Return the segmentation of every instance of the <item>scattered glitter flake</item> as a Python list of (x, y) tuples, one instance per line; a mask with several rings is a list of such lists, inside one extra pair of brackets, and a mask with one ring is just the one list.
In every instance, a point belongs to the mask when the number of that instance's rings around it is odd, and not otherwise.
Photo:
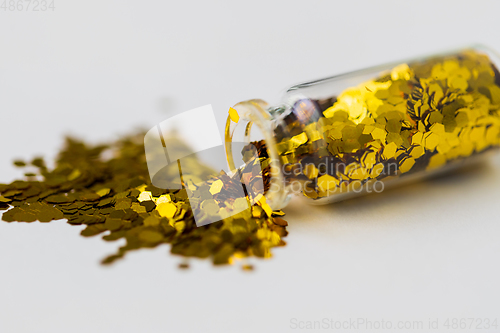
[(16, 166), (19, 167), (24, 167), (26, 166), (26, 162), (25, 162), (21, 160), (16, 160), (12, 163)]
[(246, 264), (242, 266), (242, 269), (246, 271), (253, 271), (254, 269), (253, 265)]
[(160, 203), (156, 208), (160, 216), (166, 217), (169, 218), (173, 218), (176, 212), (177, 212), (177, 208), (175, 204), (170, 202), (166, 202), (164, 203)]
[(279, 217), (274, 217), (273, 222), (278, 225), (284, 227), (288, 226), (288, 223), (283, 219)]
[(213, 196), (214, 195), (220, 192), (223, 186), (223, 182), (220, 179), (214, 182), (213, 182), (210, 188), (210, 192)]
[[(181, 269), (187, 269), (189, 268), (189, 264), (187, 263), (181, 263), (177, 266)], [(245, 269), (245, 266), (242, 266), (243, 269)]]
[(139, 202), (150, 201), (152, 200), (152, 195), (151, 191), (142, 191), (138, 197), (137, 199)]
[(234, 108), (230, 108), (229, 111), (229, 115), (232, 121), (236, 123), (238, 123), (239, 119), (240, 118), (238, 113)]
[(109, 194), (110, 193), (110, 189), (108, 188), (103, 188), (99, 190), (95, 193), (101, 197), (103, 197)]

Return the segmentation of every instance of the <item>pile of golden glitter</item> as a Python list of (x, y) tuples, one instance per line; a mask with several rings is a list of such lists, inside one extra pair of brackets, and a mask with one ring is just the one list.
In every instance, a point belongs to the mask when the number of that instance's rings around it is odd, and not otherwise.
[[(269, 258), (273, 247), (286, 245), (282, 238), (287, 235), (287, 222), (282, 219), (283, 212), (271, 210), (264, 200), (236, 215), (205, 226), (196, 227), (186, 190), (166, 190), (152, 186), (149, 179), (143, 144), (144, 132), (127, 136), (109, 144), (92, 146), (78, 140), (67, 138), (64, 148), (60, 151), (54, 169), (50, 170), (41, 158), (36, 158), (30, 162), (14, 161), (15, 166), (37, 170), (25, 174), (26, 180), (17, 180), (9, 184), (0, 184), (0, 210), (6, 210), (1, 218), (7, 222), (49, 222), (65, 218), (70, 225), (86, 225), (81, 235), (87, 237), (103, 234), (102, 238), (107, 241), (126, 239), (126, 244), (118, 249), (117, 253), (103, 259), (102, 264), (110, 264), (123, 257), (129, 251), (144, 248), (152, 248), (165, 243), (171, 244), (171, 253), (186, 257), (209, 258), (215, 265), (230, 264), (236, 259), (242, 259), (242, 269), (249, 270), (254, 268), (244, 259), (251, 256)], [(225, 191), (224, 182), (232, 181), (230, 177), (224, 174), (215, 175), (210, 182), (224, 183), (219, 186), (221, 194)], [(207, 175), (212, 173), (207, 167), (198, 162)], [(184, 269), (189, 266), (184, 259), (179, 266)]]

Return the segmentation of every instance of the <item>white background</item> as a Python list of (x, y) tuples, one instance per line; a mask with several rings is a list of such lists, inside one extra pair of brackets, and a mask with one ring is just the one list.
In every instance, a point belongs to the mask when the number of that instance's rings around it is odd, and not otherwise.
[[(176, 269), (181, 259), (168, 254), (168, 246), (138, 251), (110, 268), (99, 267), (98, 261), (122, 244), (79, 237), (80, 229), (60, 221), (47, 224), (0, 223), (0, 332), (287, 332), (308, 321), (328, 319), (390, 321), (395, 328), (399, 321), (424, 321), (437, 318), (442, 332), (446, 318), (497, 318), (499, 312), (500, 158), (483, 168), (409, 186), (374, 196), (323, 207), (310, 207), (294, 202), (286, 209), (289, 225), (288, 246), (275, 250), (273, 260), (255, 261), (256, 271), (247, 274), (237, 267), (214, 268), (206, 261), (194, 261), (187, 272)], [(93, 0), (79, 1), (55, 0), (55, 12), (0, 11), (0, 182), (9, 182), (22, 174), (10, 164), (15, 157), (53, 156), (61, 146), (63, 135), (70, 133), (94, 142), (114, 138), (139, 126), (148, 128), (174, 114), (207, 104), (213, 104), (222, 131), (228, 107), (239, 101), (256, 97), (275, 102), (280, 92), (289, 85), (355, 69), (479, 42), (500, 50), (500, 3), (491, 1), (285, 1), (278, 3), (252, 1), (247, 5), (234, 2), (127, 1)]]

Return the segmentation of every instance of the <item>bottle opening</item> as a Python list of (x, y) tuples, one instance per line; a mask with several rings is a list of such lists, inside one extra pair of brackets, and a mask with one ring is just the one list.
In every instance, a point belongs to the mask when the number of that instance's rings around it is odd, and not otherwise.
[(268, 104), (261, 100), (248, 100), (237, 104), (230, 109), (225, 128), (225, 140), (226, 156), (230, 170), (234, 173), (239, 172), (250, 198), (256, 200), (265, 197), (267, 203), (274, 209), (281, 209), (288, 203), (290, 196), (286, 189), (285, 183), (273, 133), (273, 117), (267, 112)]

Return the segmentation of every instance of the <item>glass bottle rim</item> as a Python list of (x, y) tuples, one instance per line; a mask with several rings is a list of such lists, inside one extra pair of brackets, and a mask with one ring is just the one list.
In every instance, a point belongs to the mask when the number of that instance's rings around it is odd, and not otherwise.
[(251, 136), (252, 128), (255, 124), (262, 135), (266, 146), (267, 153), (270, 159), (270, 187), (264, 194), (267, 203), (275, 210), (285, 207), (291, 198), (291, 194), (287, 189), (284, 176), (281, 170), (281, 164), (273, 135), (273, 116), (268, 112), (269, 106), (267, 102), (259, 99), (253, 99), (237, 103), (233, 108), (237, 111), (238, 119), (233, 119), (228, 115), (225, 130), (225, 146), (227, 162), (230, 170), (238, 169), (234, 162), (233, 149), (233, 143), (240, 142), (247, 144), (251, 143)]

